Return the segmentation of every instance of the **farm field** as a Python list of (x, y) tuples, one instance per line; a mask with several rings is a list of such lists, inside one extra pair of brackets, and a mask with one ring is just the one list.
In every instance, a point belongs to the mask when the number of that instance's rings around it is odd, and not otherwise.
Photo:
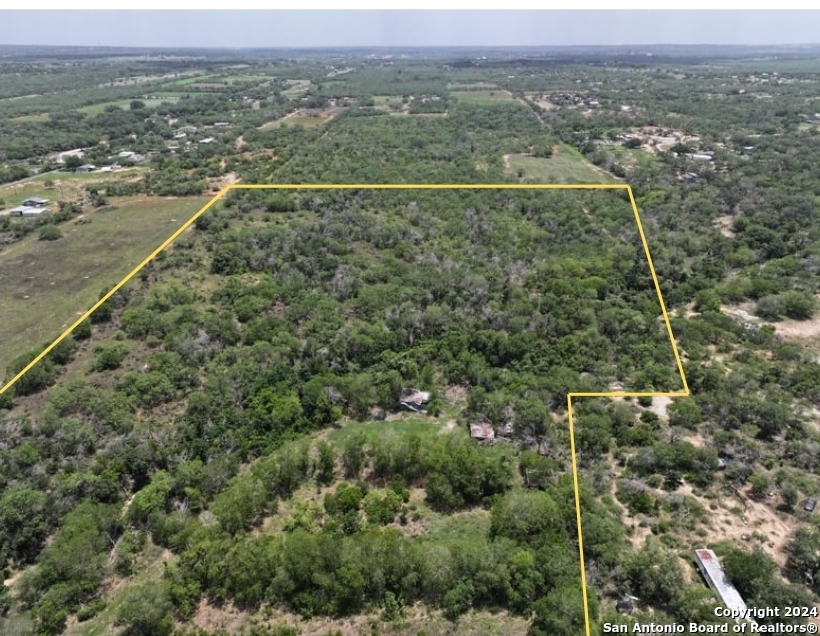
[(46, 112), (42, 113), (39, 113), (14, 117), (10, 118), (10, 122), (44, 122), (50, 120), (50, 114)]
[(523, 180), (544, 183), (613, 183), (617, 181), (614, 177), (597, 168), (583, 157), (578, 155), (563, 147), (559, 147), (554, 150), (553, 156), (548, 158), (519, 155), (508, 155), (509, 170)]
[[(53, 204), (59, 200), (67, 201), (82, 198), (86, 191), (86, 187), (98, 183), (103, 185), (111, 182), (135, 179), (145, 174), (147, 169), (140, 166), (136, 166), (109, 172), (92, 172), (86, 173), (56, 172), (39, 175), (17, 184), (8, 184), (0, 186), (0, 197), (5, 202), (2, 207), (7, 209), (19, 205), (23, 200), (34, 197), (48, 199)], [(0, 209), (0, 215), (4, 210)], [(50, 181), (50, 185), (45, 184)]]
[(449, 92), (452, 97), (462, 101), (479, 105), (510, 102), (514, 99), (507, 91), (499, 89), (483, 89), (481, 90), (456, 90)]
[(116, 106), (122, 109), (128, 109), (132, 101), (141, 101), (145, 106), (145, 108), (151, 108), (159, 106), (164, 102), (175, 103), (179, 97), (169, 96), (155, 99), (144, 99), (138, 98), (101, 103), (78, 108), (77, 110), (88, 115), (96, 115), (104, 112), (107, 107), (112, 106)]
[(204, 198), (169, 200), (153, 199), (113, 201), (113, 209), (100, 209), (84, 215), (90, 223), (78, 224), (74, 221), (61, 225), (63, 237), (55, 241), (39, 241), (36, 232), (0, 251), (0, 296), (3, 300), (3, 319), (0, 323), (0, 374), (4, 373), (9, 362), (32, 347), (46, 344), (59, 335), (98, 299), (100, 293), (118, 282), (199, 209), (208, 200)]

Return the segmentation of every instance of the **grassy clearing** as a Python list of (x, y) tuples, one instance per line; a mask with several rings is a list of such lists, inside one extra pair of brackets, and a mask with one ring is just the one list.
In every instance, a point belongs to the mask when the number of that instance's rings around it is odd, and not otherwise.
[(63, 238), (52, 242), (38, 240), (36, 232), (0, 251), (0, 297), (3, 303), (3, 318), (0, 324), (0, 375), (15, 357), (31, 348), (51, 341), (67, 328), (98, 299), (100, 292), (116, 284), (200, 208), (208, 199), (204, 197), (170, 200), (154, 198), (119, 203), (113, 210), (91, 212), (85, 216), (92, 222), (81, 225), (71, 222), (62, 225)]
[(419, 414), (403, 413), (399, 419), (380, 421), (349, 422), (341, 428), (330, 433), (327, 440), (340, 445), (353, 434), (363, 433), (369, 444), (388, 437), (398, 438), (414, 434), (420, 435), (435, 434), (442, 430), (443, 425), (442, 420)]
[(131, 99), (106, 102), (83, 107), (76, 109), (79, 111), (93, 116), (104, 112), (107, 107), (112, 106), (116, 106), (125, 110), (129, 108), (131, 101), (139, 101), (143, 103), (146, 108), (153, 108), (159, 106), (165, 102), (175, 103), (179, 99), (176, 97), (164, 97), (153, 99), (141, 99), (137, 98)]
[(449, 94), (455, 98), (462, 101), (477, 104), (492, 104), (513, 101), (513, 97), (504, 90), (471, 90), (467, 91), (453, 91)]
[(259, 75), (239, 75), (237, 76), (232, 76), (221, 78), (221, 81), (226, 84), (243, 83), (248, 83), (255, 82), (259, 83), (273, 79), (269, 76)]
[(481, 81), (473, 82), (465, 81), (467, 82), (454, 82), (448, 83), (447, 88), (448, 90), (463, 91), (488, 90), (495, 90), (499, 87), (495, 84)]
[(400, 108), (402, 104), (402, 97), (393, 95), (379, 95), (372, 98), (376, 107), (385, 108)]
[(266, 123), (259, 127), (260, 130), (265, 130), (273, 128), (300, 126), (307, 128), (319, 127), (329, 122), (333, 117), (323, 115), (319, 116), (315, 116), (300, 114), (291, 114), (277, 120)]
[(164, 85), (169, 86), (186, 86), (214, 78), (217, 75), (211, 74), (206, 74), (204, 75), (197, 75), (173, 81)]
[[(0, 186), (0, 198), (6, 202), (1, 208), (10, 208), (18, 205), (25, 199), (35, 197), (49, 199), (53, 204), (59, 200), (72, 201), (82, 197), (87, 186), (93, 183), (105, 184), (112, 181), (123, 180), (129, 180), (140, 177), (149, 168), (141, 167), (133, 167), (114, 172), (68, 173), (60, 172), (40, 175), (21, 184)], [(45, 181), (53, 181), (53, 186), (46, 188)]]
[(310, 80), (289, 80), (290, 87), (283, 91), (282, 90), (282, 95), (290, 99), (301, 97), (310, 87)]
[(164, 101), (169, 101), (176, 100), (190, 96), (195, 96), (200, 95), (203, 93), (186, 91), (159, 91), (147, 94), (149, 98), (152, 99)]
[(476, 542), (485, 542), (488, 536), (490, 525), (490, 514), (488, 510), (478, 508), (446, 515), (434, 512), (425, 513), (425, 535), (435, 542), (449, 543), (468, 546)]
[(596, 168), (579, 153), (562, 145), (555, 150), (553, 156), (549, 158), (543, 158), (520, 155), (511, 155), (508, 160), (511, 171), (519, 175), (523, 181), (533, 181), (547, 183), (617, 183), (616, 179), (607, 173)]
[(50, 117), (50, 113), (46, 112), (47, 113), (38, 113), (10, 118), (9, 121), (12, 122), (41, 122), (48, 121)]

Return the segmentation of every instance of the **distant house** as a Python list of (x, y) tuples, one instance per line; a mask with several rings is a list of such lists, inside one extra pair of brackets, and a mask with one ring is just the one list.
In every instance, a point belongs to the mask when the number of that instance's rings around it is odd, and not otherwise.
[(709, 154), (700, 153), (690, 154), (690, 158), (695, 161), (710, 161), (714, 158)]
[(49, 203), (50, 200), (36, 197), (32, 197), (23, 201), (21, 204), (22, 207), (41, 207)]
[(118, 157), (121, 158), (130, 158), (134, 156), (136, 152), (132, 151), (127, 151), (125, 150), (118, 153)]
[(197, 143), (203, 144), (207, 144), (215, 142), (215, 139), (212, 137), (206, 137), (206, 138), (199, 140), (199, 142)]
[(431, 397), (431, 393), (426, 391), (420, 391), (416, 389), (404, 389), (399, 402), (399, 406), (407, 410), (415, 412), (423, 412), (430, 401)]
[(216, 127), (226, 127), (230, 126), (230, 123), (228, 122), (215, 122), (213, 125)]
[(495, 432), (493, 428), (490, 424), (470, 424), (470, 436), (475, 439), (482, 441), (491, 441), (495, 439)]
[(80, 173), (87, 173), (92, 171), (96, 169), (96, 166), (92, 164), (85, 164), (75, 169), (75, 172)]

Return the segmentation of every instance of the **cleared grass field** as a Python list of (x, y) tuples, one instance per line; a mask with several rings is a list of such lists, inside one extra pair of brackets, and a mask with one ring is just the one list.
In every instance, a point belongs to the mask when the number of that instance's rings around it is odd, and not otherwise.
[(302, 96), (310, 87), (310, 80), (291, 80), (287, 89), (282, 91), (282, 95), (291, 99)]
[(280, 119), (266, 123), (259, 127), (260, 130), (292, 126), (302, 126), (308, 128), (321, 126), (329, 122), (333, 118), (329, 116), (289, 115)]
[(214, 78), (217, 75), (211, 74), (204, 74), (202, 75), (197, 75), (173, 81), (167, 84), (163, 84), (163, 86), (185, 86), (193, 84)]
[(505, 91), (500, 90), (478, 90), (456, 91), (451, 91), (450, 95), (458, 100), (478, 104), (489, 104), (513, 101), (513, 97)]
[[(40, 175), (23, 183), (14, 185), (8, 184), (0, 187), (0, 198), (6, 202), (2, 207), (6, 209), (17, 206), (25, 199), (35, 197), (49, 199), (53, 205), (57, 200), (71, 201), (76, 200), (84, 194), (85, 187), (93, 183), (105, 184), (114, 181), (135, 179), (148, 170), (144, 167), (132, 167), (113, 172), (67, 173), (59, 172)], [(45, 184), (49, 180), (53, 182), (53, 186), (47, 188)]]
[(495, 90), (499, 88), (496, 84), (479, 81), (477, 82), (456, 82), (448, 83), (447, 88), (449, 90), (461, 91), (481, 90), (485, 89), (488, 90)]
[(78, 111), (92, 116), (102, 113), (109, 106), (116, 106), (123, 109), (129, 109), (131, 101), (139, 101), (143, 103), (146, 108), (152, 108), (160, 105), (165, 102), (175, 103), (179, 99), (175, 97), (165, 97), (167, 98), (147, 99), (139, 99), (137, 98), (125, 100), (120, 100), (85, 106), (77, 109)]
[(221, 81), (226, 84), (259, 82), (260, 83), (273, 79), (269, 76), (259, 75), (239, 75), (237, 76), (232, 76), (221, 78)]
[(46, 112), (47, 113), (38, 113), (27, 115), (20, 116), (9, 119), (10, 122), (41, 122), (49, 120), (50, 114)]
[(110, 289), (205, 204), (207, 197), (169, 200), (155, 198), (126, 201), (107, 211), (99, 210), (85, 215), (92, 222), (82, 225), (70, 222), (61, 225), (63, 237), (56, 241), (39, 241), (35, 232), (0, 252), (0, 366), (0, 374), (4, 374), (10, 361), (31, 348), (51, 341), (96, 302), (102, 290)]
[(377, 95), (372, 98), (374, 103), (376, 107), (388, 107), (397, 108), (402, 105), (402, 97), (393, 95)]
[(439, 419), (419, 414), (403, 413), (399, 419), (379, 421), (366, 421), (362, 422), (352, 421), (340, 428), (331, 432), (328, 437), (328, 441), (342, 445), (346, 439), (355, 434), (362, 433), (369, 444), (384, 438), (398, 438), (414, 434), (420, 435), (435, 434), (442, 430), (443, 422)]
[(552, 157), (548, 158), (535, 157), (523, 155), (510, 155), (508, 159), (510, 170), (514, 173), (518, 174), (520, 179), (525, 182), (560, 183), (588, 183), (592, 184), (609, 183), (618, 183), (616, 178), (590, 163), (579, 153), (564, 146), (558, 146), (554, 151)]

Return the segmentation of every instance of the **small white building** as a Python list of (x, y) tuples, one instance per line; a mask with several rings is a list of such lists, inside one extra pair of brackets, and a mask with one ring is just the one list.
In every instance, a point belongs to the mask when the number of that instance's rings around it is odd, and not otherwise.
[(37, 217), (48, 213), (48, 209), (43, 207), (37, 207), (20, 206), (13, 208), (9, 211), (9, 215), (19, 217)]

